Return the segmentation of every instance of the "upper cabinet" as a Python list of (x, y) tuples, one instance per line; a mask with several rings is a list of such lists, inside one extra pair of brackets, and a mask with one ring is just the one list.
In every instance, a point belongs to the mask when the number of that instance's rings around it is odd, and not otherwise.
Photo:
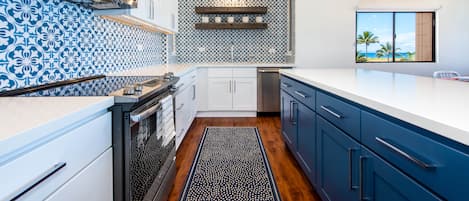
[(177, 23), (178, 19), (178, 2), (175, 0), (138, 0), (136, 8), (103, 9), (94, 9), (94, 14), (98, 16), (124, 24), (131, 26), (135, 26), (145, 30), (156, 32), (160, 32), (168, 34), (173, 34), (178, 31), (178, 27)]

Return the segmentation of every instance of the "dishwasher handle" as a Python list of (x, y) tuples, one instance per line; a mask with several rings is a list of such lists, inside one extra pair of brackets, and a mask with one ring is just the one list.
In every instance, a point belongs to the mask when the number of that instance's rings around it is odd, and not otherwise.
[(258, 72), (261, 73), (279, 73), (279, 70), (281, 69), (259, 69)]

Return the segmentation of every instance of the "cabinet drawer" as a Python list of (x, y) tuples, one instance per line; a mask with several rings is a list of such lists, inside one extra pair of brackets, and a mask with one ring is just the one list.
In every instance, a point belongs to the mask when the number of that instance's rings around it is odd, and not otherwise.
[(257, 68), (233, 68), (233, 77), (240, 78), (245, 78), (243, 77), (250, 78), (256, 78), (257, 76)]
[(212, 67), (207, 69), (207, 73), (208, 77), (221, 78), (232, 78), (233, 76), (233, 68), (214, 68)]
[(314, 110), (315, 110), (316, 100), (316, 90), (311, 87), (308, 86), (297, 81), (291, 79), (284, 76), (282, 76), (281, 79), (281, 88), (291, 95), (296, 99), (304, 104), (308, 107)]
[[(34, 184), (42, 178), (47, 178), (36, 186), (21, 196), (21, 200), (42, 200), (62, 185), (111, 146), (112, 128), (111, 113), (109, 112), (66, 133), (42, 146), (38, 147), (10, 162), (0, 166), (0, 178), (4, 181), (9, 182), (0, 182), (0, 200), (9, 200)], [(51, 174), (47, 177), (47, 173)]]
[(329, 95), (317, 91), (317, 98), (316, 111), (322, 116), (331, 122), (338, 127), (343, 130), (356, 139), (360, 141), (360, 109), (354, 106)]
[(384, 119), (374, 114), (362, 111), (362, 142), (391, 163), (438, 194), (449, 200), (460, 200), (462, 196), (468, 197), (467, 189), (469, 185), (469, 156), (459, 151), (431, 139), (421, 134)]
[(48, 197), (46, 201), (94, 201), (113, 201), (113, 170), (112, 149), (110, 148), (89, 165), (56, 191), (52, 195)]
[(183, 90), (191, 86), (196, 80), (197, 75), (197, 71), (193, 71), (185, 75), (183, 75), (177, 83), (176, 85), (178, 93)]

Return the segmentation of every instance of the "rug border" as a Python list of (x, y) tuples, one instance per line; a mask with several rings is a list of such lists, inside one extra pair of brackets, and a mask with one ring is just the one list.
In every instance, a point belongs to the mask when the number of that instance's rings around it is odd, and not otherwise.
[(279, 193), (277, 185), (267, 156), (265, 150), (259, 130), (257, 127), (225, 127), (209, 126), (204, 128), (204, 133), (201, 139), (197, 150), (196, 155), (192, 164), (188, 175), (185, 182), (184, 188), (179, 199), (179, 201), (185, 201), (187, 198), (188, 188), (193, 178), (195, 169), (199, 161), (200, 154), (201, 150), (203, 147), (207, 133), (209, 128), (251, 128), (255, 131), (258, 144), (259, 144), (263, 157), (263, 161), (268, 173), (269, 180), (272, 190), (273, 188), (274, 199), (276, 199), (276, 201), (281, 201), (280, 193)]

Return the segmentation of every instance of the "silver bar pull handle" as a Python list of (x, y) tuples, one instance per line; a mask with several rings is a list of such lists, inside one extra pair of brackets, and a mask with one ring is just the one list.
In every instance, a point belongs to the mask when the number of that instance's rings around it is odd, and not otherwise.
[(66, 163), (64, 162), (59, 162), (32, 181), (32, 184), (28, 185), (24, 187), (20, 188), (19, 193), (15, 194), (10, 200), (11, 201), (17, 200), (43, 182), (53, 175), (66, 166)]
[(309, 96), (301, 92), (297, 91), (295, 91), (295, 95), (296, 94), (305, 99), (309, 97)]
[(349, 165), (348, 169), (349, 171), (349, 186), (350, 190), (358, 189), (359, 187), (360, 186), (354, 185), (353, 184), (353, 154), (355, 150), (356, 152), (356, 149), (350, 148), (348, 149)]
[(229, 83), (229, 93), (232, 93), (232, 80), (230, 80)]
[(193, 91), (193, 95), (192, 100), (195, 100), (196, 96), (196, 86), (194, 85), (192, 85)]
[(182, 104), (175, 110), (179, 110), (178, 111), (182, 109), (184, 106), (184, 104)]
[(233, 80), (233, 92), (236, 93), (236, 80)]
[(279, 73), (279, 69), (274, 69), (270, 70), (260, 69), (259, 72), (262, 73)]
[(295, 125), (297, 124), (296, 115), (295, 117), (296, 113), (295, 115), (296, 108), (295, 110), (295, 105), (299, 104), (294, 101), (292, 103), (292, 112), (291, 110), (292, 116), (292, 124)]
[(436, 166), (425, 162), (398, 148), (398, 145), (394, 145), (393, 143), (379, 137), (375, 137), (375, 140), (392, 151), (398, 154), (408, 160), (412, 162), (425, 169), (435, 168)]
[(290, 87), (292, 86), (285, 83), (284, 84), (282, 81), (281, 86), (289, 88)]
[(341, 119), (344, 117), (340, 115), (330, 109), (326, 106), (321, 105), (320, 108), (329, 113), (335, 117), (339, 119)]
[(146, 110), (138, 114), (132, 115), (130, 117), (133, 122), (139, 122), (144, 119), (153, 114), (160, 109), (161, 109), (161, 103), (159, 103), (154, 106), (153, 106)]

